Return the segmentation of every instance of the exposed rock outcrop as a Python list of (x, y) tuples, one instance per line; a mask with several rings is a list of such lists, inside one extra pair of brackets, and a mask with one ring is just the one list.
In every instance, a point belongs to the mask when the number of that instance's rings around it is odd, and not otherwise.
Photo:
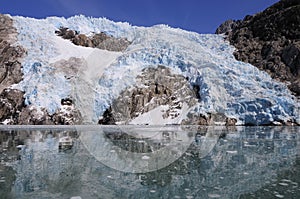
[(110, 51), (123, 51), (132, 43), (129, 41), (125, 38), (116, 38), (108, 35), (103, 32), (99, 33), (96, 33), (91, 36), (87, 36), (76, 31), (63, 27), (62, 27), (54, 33), (58, 34), (57, 35), (62, 37), (62, 38), (70, 40), (76, 45), (87, 47), (97, 48)]
[(25, 53), (25, 49), (20, 46), (13, 45), (17, 39), (17, 34), (16, 30), (13, 25), (13, 20), (8, 16), (0, 14), (0, 93), (6, 88), (14, 84), (19, 83), (22, 79), (23, 74), (21, 68), (21, 60)]
[(26, 106), (22, 111), (19, 116), (18, 120), (18, 124), (25, 125), (72, 125), (81, 124), (82, 120), (80, 112), (75, 108), (74, 109), (73, 101), (70, 99), (62, 99), (61, 102), (62, 105), (60, 109), (59, 109), (53, 114), (52, 115), (48, 113), (48, 111), (44, 108), (35, 107), (31, 106)]
[(78, 109), (77, 110), (74, 106), (73, 100), (68, 98), (66, 99), (62, 99), (61, 101), (61, 105), (62, 105), (61, 109), (57, 110), (52, 117), (52, 122), (53, 120), (54, 124), (65, 125), (71, 125), (82, 124), (82, 119), (81, 114)]
[(275, 79), (277, 79), (288, 84), (291, 91), (300, 97), (300, 36), (300, 0), (281, 0), (281, 1), (268, 8), (262, 12), (252, 16), (247, 16), (242, 20), (235, 21), (233, 20), (229, 20), (224, 23), (217, 29), (216, 34), (224, 33), (231, 44), (238, 48), (234, 54), (237, 59), (241, 61), (250, 63), (258, 68), (267, 72)]
[(24, 106), (24, 96), (23, 98), (24, 93), (23, 92), (16, 89), (4, 89), (0, 95), (0, 122), (2, 122), (6, 124), (17, 124), (18, 122), (18, 116), (19, 114), (22, 110)]
[(55, 124), (53, 122), (50, 114), (48, 114), (47, 110), (44, 108), (39, 108), (30, 106), (26, 106), (19, 115), (18, 124), (23, 125), (51, 125)]
[(150, 111), (161, 105), (168, 105), (169, 107), (163, 114), (163, 118), (169, 118), (173, 119), (179, 116), (178, 110), (182, 109), (184, 103), (191, 107), (197, 102), (196, 94), (192, 87), (185, 78), (181, 75), (172, 74), (170, 69), (163, 66), (159, 66), (156, 68), (147, 68), (143, 70), (142, 74), (137, 77), (137, 85), (122, 92), (118, 98), (114, 100), (111, 107), (105, 111), (103, 118), (99, 119), (99, 124), (114, 124), (117, 122), (121, 122), (127, 124), (130, 120), (139, 116), (142, 114)]
[(19, 83), (23, 77), (21, 61), (26, 52), (23, 47), (14, 45), (17, 39), (17, 32), (13, 25), (13, 20), (8, 16), (0, 14), (0, 122), (7, 124), (14, 124), (18, 123), (18, 116), (24, 106), (24, 97), (23, 99), (24, 92), (16, 89), (11, 89), (9, 88), (11, 85)]
[(182, 121), (182, 124), (185, 125), (196, 125), (213, 126), (220, 125), (231, 126), (235, 126), (237, 122), (237, 119), (233, 118), (229, 118), (223, 113), (207, 113), (203, 114), (195, 112), (189, 112), (186, 119)]
[[(54, 114), (50, 115), (45, 108), (41, 108), (25, 105), (24, 92), (16, 89), (9, 89), (11, 85), (19, 83), (23, 79), (22, 66), (21, 62), (27, 51), (23, 47), (14, 45), (17, 40), (17, 32), (13, 24), (13, 20), (8, 16), (0, 14), (0, 85), (0, 123), (5, 124), (18, 124), (25, 125), (29, 124), (38, 125), (63, 124), (81, 124), (81, 116), (78, 110), (74, 108), (72, 101), (66, 104), (67, 100), (62, 100), (62, 108), (56, 111)], [(68, 61), (78, 62), (78, 60), (70, 60)]]

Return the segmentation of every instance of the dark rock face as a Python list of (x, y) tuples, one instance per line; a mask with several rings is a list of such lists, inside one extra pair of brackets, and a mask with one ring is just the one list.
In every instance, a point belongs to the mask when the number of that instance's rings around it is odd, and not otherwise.
[(25, 53), (25, 49), (20, 46), (14, 46), (13, 44), (15, 43), (17, 35), (16, 29), (13, 26), (13, 22), (11, 18), (7, 16), (0, 14), (0, 93), (6, 88), (13, 84), (19, 83), (22, 79), (23, 74), (21, 70), (21, 60)]
[(242, 21), (240, 20), (228, 20), (226, 21), (217, 28), (216, 33), (217, 34), (228, 33), (232, 31), (240, 25)]
[(72, 125), (81, 124), (82, 120), (80, 112), (76, 109), (74, 108), (73, 104), (73, 100), (69, 99), (62, 99), (61, 102), (62, 103), (62, 107), (53, 114), (52, 115), (48, 113), (48, 111), (44, 108), (38, 108), (30, 106), (26, 106), (19, 115), (18, 122), (18, 124), (25, 125)]
[(235, 46), (237, 50), (234, 54), (237, 59), (244, 62), (247, 62), (269, 73), (272, 78), (279, 80), (288, 84), (291, 91), (300, 96), (299, 80), (300, 80), (300, 0), (282, 0), (264, 11), (253, 16), (247, 16), (242, 20), (235, 21), (231, 20), (227, 21), (217, 29), (216, 34), (224, 33), (231, 44)]
[(18, 116), (24, 106), (23, 92), (16, 89), (10, 89), (9, 87), (14, 84), (19, 83), (22, 79), (23, 76), (21, 62), (22, 57), (26, 54), (25, 49), (20, 46), (13, 45), (17, 39), (17, 34), (16, 30), (13, 25), (13, 22), (11, 18), (5, 15), (0, 15), (0, 122), (7, 124), (14, 124), (18, 123)]
[(237, 122), (237, 119), (233, 118), (229, 118), (223, 113), (209, 113), (203, 114), (195, 112), (189, 112), (186, 119), (181, 123), (184, 125), (198, 125), (211, 126), (220, 125), (231, 126), (235, 126)]
[(186, 79), (186, 78), (180, 75), (171, 74), (171, 70), (163, 66), (159, 66), (156, 68), (148, 68), (144, 69), (141, 75), (137, 77), (137, 84), (132, 88), (127, 89), (120, 94), (120, 97), (115, 100), (110, 108), (105, 111), (103, 118), (99, 120), (99, 124), (114, 124), (119, 121), (126, 123), (142, 114), (150, 111), (161, 105), (167, 105), (170, 107), (163, 114), (163, 118), (171, 118), (173, 119), (179, 116), (177, 110), (182, 109), (184, 102), (190, 107), (198, 101), (196, 97), (197, 95)]
[(68, 98), (69, 99), (63, 99), (61, 100), (62, 108), (56, 111), (52, 116), (52, 121), (57, 125), (71, 125), (82, 124), (82, 118), (81, 114), (78, 109), (75, 108), (73, 102), (73, 100)]
[(16, 89), (4, 89), (0, 95), (0, 122), (6, 121), (4, 122), (7, 124), (14, 124), (18, 123), (18, 116), (20, 112), (24, 106), (24, 96), (23, 98), (24, 93), (23, 92)]
[(26, 106), (19, 115), (18, 124), (23, 125), (52, 125), (54, 124), (51, 118), (51, 117), (44, 108), (39, 110), (33, 107), (29, 106)]
[(101, 33), (97, 33), (89, 37), (83, 34), (80, 34), (76, 31), (70, 30), (67, 28), (63, 27), (56, 31), (57, 35), (62, 37), (62, 38), (70, 40), (76, 45), (87, 47), (97, 48), (110, 51), (123, 51), (132, 43), (129, 41), (125, 38), (115, 38), (106, 34), (102, 32)]

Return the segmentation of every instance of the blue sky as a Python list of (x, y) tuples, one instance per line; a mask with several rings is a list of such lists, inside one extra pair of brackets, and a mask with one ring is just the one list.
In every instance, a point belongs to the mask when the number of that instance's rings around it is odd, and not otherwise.
[(0, 13), (4, 14), (19, 15), (40, 18), (44, 18), (48, 16), (62, 16), (67, 17), (79, 14), (83, 14), (88, 16), (103, 17), (116, 21), (126, 21), (133, 25), (146, 26), (151, 26), (157, 24), (167, 24), (171, 26), (202, 33), (214, 33), (219, 24), (228, 19), (242, 19), (245, 15), (257, 13), (280, 0), (143, 0), (57, 0), (0, 0)]

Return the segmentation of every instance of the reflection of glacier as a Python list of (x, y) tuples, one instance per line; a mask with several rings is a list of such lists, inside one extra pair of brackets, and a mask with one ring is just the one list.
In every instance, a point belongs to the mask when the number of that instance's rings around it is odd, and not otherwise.
[[(21, 159), (15, 162), (16, 178), (13, 189), (13, 193), (16, 197), (29, 198), (69, 198), (73, 196), (79, 196), (83, 198), (187, 198), (207, 198), (211, 197), (230, 198), (236, 198), (241, 194), (249, 193), (260, 189), (280, 173), (300, 165), (295, 165), (296, 158), (300, 151), (299, 142), (299, 127), (287, 127), (273, 128), (269, 127), (253, 128), (246, 127), (231, 130), (221, 129), (214, 129), (214, 133), (220, 135), (227, 133), (226, 137), (222, 136), (211, 151), (204, 157), (200, 154), (202, 144), (205, 140), (208, 133), (212, 133), (211, 129), (207, 128), (186, 132), (191, 136), (195, 138), (191, 143), (186, 152), (177, 160), (168, 166), (157, 171), (141, 174), (126, 173), (112, 169), (98, 162), (85, 148), (79, 140), (75, 140), (74, 148), (64, 152), (58, 152), (58, 144), (59, 138), (63, 132), (55, 134), (51, 131), (35, 131), (27, 132), (30, 138), (25, 142), (26, 146), (20, 151)], [(134, 143), (134, 139), (129, 141), (123, 138), (124, 143)], [(149, 142), (149, 146), (157, 144), (157, 142)], [(122, 146), (122, 138), (117, 140)], [(107, 144), (114, 144), (108, 140)]]

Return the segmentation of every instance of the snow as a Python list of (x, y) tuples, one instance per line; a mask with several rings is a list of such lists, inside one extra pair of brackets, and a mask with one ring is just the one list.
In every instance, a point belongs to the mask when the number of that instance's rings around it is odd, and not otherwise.
[[(235, 60), (233, 54), (234, 48), (227, 43), (222, 36), (210, 34), (200, 34), (172, 28), (165, 25), (158, 25), (151, 27), (140, 27), (132, 26), (128, 23), (114, 22), (104, 18), (93, 18), (80, 15), (69, 18), (52, 17), (41, 20), (21, 17), (13, 17), (17, 29), (19, 33), (18, 43), (28, 49), (28, 53), (23, 63), (24, 80), (16, 87), (25, 91), (26, 103), (38, 107), (46, 107), (49, 113), (54, 113), (60, 106), (60, 100), (71, 95), (76, 99), (77, 105), (82, 112), (87, 123), (95, 123), (112, 102), (125, 89), (130, 87), (136, 83), (135, 79), (145, 67), (161, 65), (171, 68), (173, 73), (180, 74), (188, 78), (191, 84), (199, 85), (201, 100), (192, 110), (196, 112), (207, 113), (223, 113), (229, 117), (237, 118), (239, 124), (251, 123), (256, 124), (263, 124), (273, 121), (281, 121), (296, 120), (300, 124), (299, 104), (284, 84), (275, 81), (266, 73), (259, 70), (254, 66)], [(102, 50), (76, 46), (69, 41), (57, 37), (54, 32), (61, 26), (67, 27), (85, 34), (91, 34), (95, 32), (104, 32), (115, 37), (124, 37), (133, 42), (125, 52), (110, 52)], [(54, 68), (52, 64), (62, 59), (67, 60), (71, 57), (81, 58), (87, 62), (87, 68), (81, 68), (75, 82), (66, 79), (63, 73)], [(181, 121), (161, 120), (161, 114), (162, 106), (133, 120), (135, 124), (151, 122), (148, 118), (152, 118), (152, 124), (164, 124)], [(184, 117), (187, 112), (183, 111), (180, 117)]]
[(7, 125), (11, 123), (12, 121), (12, 119), (6, 119), (2, 122), (0, 123), (3, 125)]
[(179, 116), (174, 118), (170, 117), (165, 118), (163, 117), (163, 113), (164, 113), (169, 109), (169, 105), (163, 105), (159, 106), (156, 108), (139, 116), (139, 117), (133, 119), (130, 123), (130, 124), (141, 125), (165, 125), (180, 124), (183, 119), (185, 119), (184, 116), (186, 116), (188, 112), (189, 108), (187, 104), (185, 103), (183, 103), (183, 105), (182, 109), (178, 110)]
[(95, 90), (98, 81), (103, 74), (104, 70), (108, 67), (115, 61), (117, 57), (121, 56), (123, 54), (120, 52), (112, 52), (105, 50), (91, 48), (87, 47), (77, 46), (73, 44), (69, 41), (56, 36), (50, 41), (54, 41), (56, 48), (58, 52), (58, 56), (51, 59), (49, 63), (54, 63), (63, 59), (66, 60), (70, 59), (71, 57), (75, 57), (85, 59), (86, 63), (85, 67), (78, 72), (77, 76), (77, 80), (71, 84), (72, 90), (72, 95), (76, 96), (77, 107), (80, 111), (82, 115), (85, 119), (86, 123), (90, 123), (95, 115), (93, 110), (97, 108), (94, 105), (94, 101), (97, 90)]

